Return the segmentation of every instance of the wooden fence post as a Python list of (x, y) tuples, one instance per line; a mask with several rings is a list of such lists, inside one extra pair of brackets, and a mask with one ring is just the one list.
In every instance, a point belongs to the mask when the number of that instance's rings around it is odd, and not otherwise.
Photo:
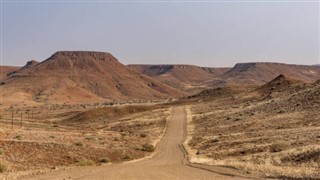
[(14, 114), (14, 110), (12, 108), (12, 113), (11, 126), (11, 130), (13, 130), (13, 122)]

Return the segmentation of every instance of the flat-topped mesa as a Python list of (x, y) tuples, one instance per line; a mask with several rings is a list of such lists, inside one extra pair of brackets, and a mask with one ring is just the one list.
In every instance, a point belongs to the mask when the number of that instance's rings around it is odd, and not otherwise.
[(90, 57), (94, 59), (100, 60), (111, 61), (119, 61), (111, 54), (106, 52), (88, 51), (59, 51), (55, 53), (48, 59), (51, 59), (63, 57), (70, 57), (68, 58), (74, 59)]
[(281, 63), (265, 62), (250, 62), (246, 63), (238, 63), (232, 68), (240, 71), (245, 71), (251, 68), (254, 68), (258, 66), (268, 66), (281, 65), (285, 66), (286, 64)]
[(297, 67), (311, 67), (315, 65), (303, 65), (293, 64), (289, 64), (274, 62), (248, 62), (246, 63), (238, 63), (233, 67), (236, 68), (246, 68), (246, 69), (251, 67), (264, 66), (281, 66), (288, 67), (286, 66)]
[(231, 70), (230, 68), (230, 72), (233, 71), (237, 71), (241, 72), (246, 71), (251, 68), (254, 68), (255, 67), (257, 63), (237, 63)]

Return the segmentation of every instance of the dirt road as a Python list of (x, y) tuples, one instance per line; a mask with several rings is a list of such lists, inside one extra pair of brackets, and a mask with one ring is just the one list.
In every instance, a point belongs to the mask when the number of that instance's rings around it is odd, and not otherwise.
[(177, 107), (173, 109), (173, 113), (168, 123), (167, 130), (162, 139), (156, 148), (155, 154), (152, 158), (130, 163), (120, 164), (112, 164), (104, 166), (94, 167), (82, 167), (65, 170), (57, 170), (46, 174), (25, 178), (28, 179), (92, 179), (110, 179), (114, 180), (135, 179), (182, 179), (180, 180), (193, 179), (242, 179), (239, 178), (212, 173), (212, 172), (188, 166), (187, 161), (186, 153), (183, 152), (181, 146), (186, 136), (186, 113), (184, 107)]

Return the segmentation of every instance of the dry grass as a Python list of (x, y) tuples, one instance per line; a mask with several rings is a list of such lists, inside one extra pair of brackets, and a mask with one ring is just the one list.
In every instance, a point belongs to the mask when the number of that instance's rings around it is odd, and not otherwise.
[(8, 168), (8, 164), (5, 162), (4, 161), (0, 161), (0, 173), (1, 173), (5, 172)]
[(91, 166), (95, 165), (95, 162), (92, 160), (84, 158), (82, 158), (76, 161), (76, 163), (77, 166)]
[(191, 150), (191, 159), (197, 162), (205, 162), (209, 164), (223, 166), (229, 166), (245, 170), (253, 174), (258, 174), (265, 177), (286, 178), (320, 178), (320, 149), (319, 145), (320, 117), (318, 111), (320, 104), (320, 84), (314, 84), (297, 87), (283, 87), (278, 92), (276, 88), (272, 89), (276, 94), (271, 93), (270, 97), (266, 99), (264, 94), (261, 95), (255, 91), (236, 94), (231, 97), (217, 96), (213, 99), (194, 105), (191, 109), (192, 113), (192, 123), (187, 124), (190, 127), (195, 127), (191, 134), (192, 138), (189, 138), (188, 145)]
[[(115, 110), (102, 111), (105, 113), (111, 112), (112, 116), (101, 116), (95, 114), (96, 106), (86, 106), (86, 109), (81, 111), (89, 111), (89, 114), (93, 114), (92, 119), (85, 122), (81, 121), (77, 122), (67, 123), (67, 119), (79, 115), (79, 106), (67, 106), (72, 113), (67, 113), (65, 109), (60, 109), (62, 106), (54, 106), (55, 109), (59, 109), (54, 111), (50, 108), (50, 110), (36, 111), (36, 119), (25, 120), (22, 129), (18, 124), (14, 124), (14, 131), (11, 131), (11, 121), (7, 120), (10, 114), (6, 112), (5, 120), (0, 122), (2, 127), (0, 134), (1, 139), (0, 144), (0, 148), (7, 150), (1, 154), (1, 159), (5, 159), (9, 163), (13, 165), (10, 168), (10, 173), (19, 173), (23, 171), (42, 169), (50, 169), (54, 167), (78, 165), (93, 165), (92, 161), (96, 163), (106, 163), (110, 162), (115, 163), (141, 158), (149, 154), (153, 151), (151, 146), (145, 146), (145, 151), (135, 149), (146, 144), (152, 145), (155, 142), (162, 136), (167, 119), (171, 112), (170, 108), (162, 108), (145, 106), (146, 108), (141, 107), (130, 109), (131, 106), (119, 106), (114, 105)], [(100, 108), (97, 110), (100, 115)]]

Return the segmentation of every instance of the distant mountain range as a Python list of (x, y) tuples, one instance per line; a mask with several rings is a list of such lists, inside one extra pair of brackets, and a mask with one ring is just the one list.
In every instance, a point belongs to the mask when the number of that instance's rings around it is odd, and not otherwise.
[(1, 66), (1, 79), (0, 94), (3, 98), (3, 102), (13, 104), (20, 103), (24, 104), (41, 103), (56, 103), (67, 102), (71, 103), (92, 102), (110, 100), (153, 99), (178, 98), (195, 94), (203, 90), (214, 87), (221, 87), (235, 85), (244, 85), (259, 86), (268, 82), (275, 78), (281, 74), (308, 83), (319, 79), (320, 71), (319, 65), (310, 66), (304, 65), (294, 65), (279, 63), (240, 63), (231, 68), (202, 67), (191, 65), (130, 65), (126, 66), (120, 63), (111, 53), (84, 51), (60, 51), (55, 53), (43, 62), (31, 61), (27, 62), (26, 66), (20, 68), (16, 67)]
[(129, 67), (139, 71), (169, 85), (188, 92), (195, 92), (194, 90), (204, 89), (210, 87), (219, 87), (231, 85), (261, 85), (270, 81), (279, 75), (282, 74), (307, 82), (312, 82), (320, 78), (320, 68), (317, 66), (299, 65), (295, 65), (279, 63), (256, 62), (248, 63), (238, 63), (232, 68), (206, 68), (189, 65), (129, 65)]

